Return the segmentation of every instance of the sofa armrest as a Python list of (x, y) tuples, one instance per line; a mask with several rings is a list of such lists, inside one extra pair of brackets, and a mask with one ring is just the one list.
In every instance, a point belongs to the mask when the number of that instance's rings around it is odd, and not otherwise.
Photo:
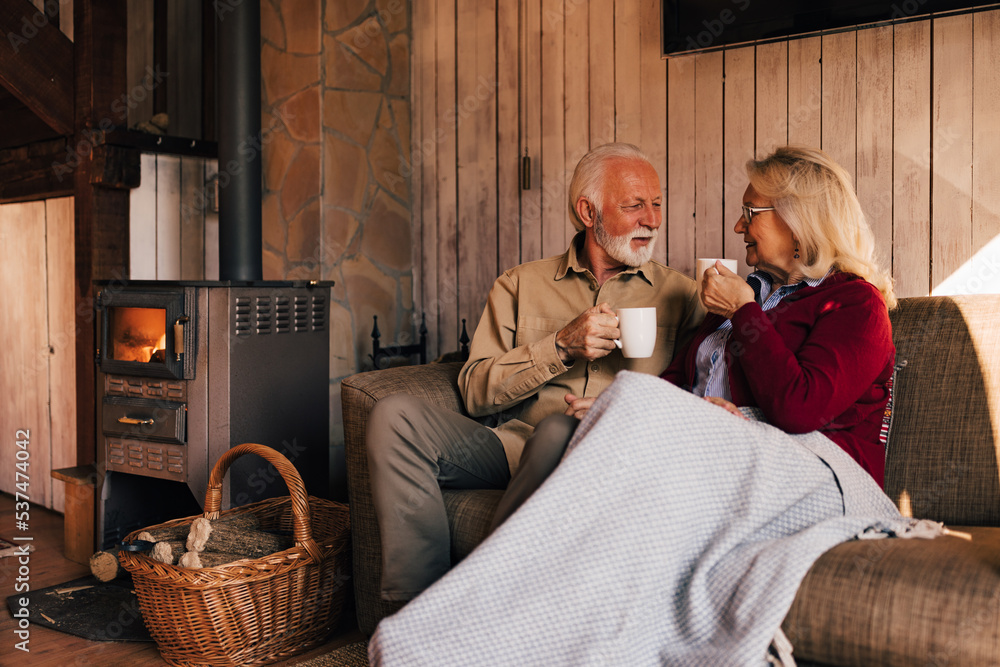
[(420, 397), (442, 407), (465, 413), (464, 404), (456, 383), (463, 363), (455, 362), (396, 367), (360, 373), (342, 380), (344, 417), (366, 415), (376, 401), (393, 394), (402, 393)]
[(341, 382), (347, 478), (352, 531), (353, 572), (358, 625), (368, 635), (373, 633), (379, 620), (397, 609), (400, 604), (383, 601), (380, 596), (381, 564), (381, 551), (378, 527), (371, 496), (365, 437), (368, 415), (377, 401), (392, 394), (405, 393), (422, 398), (440, 406), (466, 414), (457, 385), (457, 378), (463, 364), (459, 362), (399, 367), (356, 374), (345, 379)]

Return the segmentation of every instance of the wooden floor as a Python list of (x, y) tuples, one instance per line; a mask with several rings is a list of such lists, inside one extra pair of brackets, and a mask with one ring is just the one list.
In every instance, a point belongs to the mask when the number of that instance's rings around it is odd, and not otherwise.
[[(72, 666), (129, 667), (166, 666), (153, 642), (94, 642), (36, 625), (30, 627), (29, 653), (22, 653), (13, 647), (19, 639), (13, 633), (15, 621), (6, 605), (6, 598), (14, 593), (18, 570), (17, 558), (0, 558), (0, 588), (2, 592), (4, 611), (0, 612), (0, 665), (22, 665), (26, 667), (68, 667)], [(88, 566), (75, 563), (63, 557), (63, 515), (31, 505), (29, 531), (15, 534), (14, 500), (10, 495), (0, 493), (0, 537), (9, 540), (16, 534), (32, 536), (35, 548), (30, 557), (30, 588), (35, 590), (69, 581), (90, 574)], [(357, 629), (352, 610), (343, 621), (341, 628), (332, 640), (324, 646), (274, 665), (290, 666), (324, 654), (340, 646), (363, 639), (363, 634)]]

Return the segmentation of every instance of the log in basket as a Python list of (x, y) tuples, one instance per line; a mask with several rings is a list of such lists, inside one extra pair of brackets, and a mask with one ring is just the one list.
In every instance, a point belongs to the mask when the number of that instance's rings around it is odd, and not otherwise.
[[(289, 497), (270, 499), (225, 511), (221, 515), (252, 512), (264, 530), (293, 534), (294, 547), (273, 554), (206, 569), (189, 569), (158, 562), (141, 552), (121, 551), (119, 557), (124, 568), (131, 572), (144, 621), (164, 660), (173, 665), (262, 665), (297, 654), (324, 642), (337, 627), (350, 586), (350, 531), (347, 505), (309, 496), (295, 467), (279, 451), (250, 442), (229, 449), (216, 463), (210, 476), (203, 516), (211, 520), (220, 517), (223, 478), (232, 462), (245, 454), (255, 454), (270, 462), (281, 475), (289, 490)], [(141, 529), (151, 531), (192, 523), (194, 515)], [(141, 530), (130, 533), (123, 541), (132, 543)]]

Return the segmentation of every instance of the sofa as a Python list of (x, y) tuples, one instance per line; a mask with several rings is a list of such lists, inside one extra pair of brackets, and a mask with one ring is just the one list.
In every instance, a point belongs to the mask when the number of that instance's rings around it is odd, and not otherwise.
[[(915, 539), (862, 540), (843, 543), (820, 556), (804, 579), (782, 627), (800, 664), (875, 666), (1000, 665), (1000, 438), (1000, 295), (905, 298), (891, 314), (897, 356), (892, 415), (887, 444), (885, 490), (905, 514), (938, 521), (968, 537), (948, 535), (931, 540)], [(371, 498), (365, 444), (366, 420), (375, 401), (397, 392), (411, 393), (460, 412), (464, 410), (456, 384), (460, 362), (394, 368), (357, 374), (341, 382), (358, 627), (370, 636), (380, 619), (399, 607), (378, 597), (381, 559), (378, 529)], [(485, 537), (501, 491), (444, 491), (452, 534), (453, 561), (462, 559)]]

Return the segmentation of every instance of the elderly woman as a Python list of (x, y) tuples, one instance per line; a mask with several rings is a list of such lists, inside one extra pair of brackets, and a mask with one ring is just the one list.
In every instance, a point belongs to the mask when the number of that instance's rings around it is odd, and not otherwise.
[(884, 450), (879, 439), (894, 361), (888, 308), (895, 304), (889, 277), (875, 265), (873, 240), (847, 173), (820, 150), (787, 146), (747, 166), (749, 182), (735, 231), (743, 236), (754, 271), (746, 282), (719, 263), (702, 276), (702, 301), (710, 313), (695, 339), (663, 373), (663, 379), (624, 372), (595, 400), (567, 396), (568, 414), (542, 420), (521, 461), (529, 472), (515, 477), (500, 509), (502, 525), (461, 564), (396, 615), (383, 621), (369, 646), (373, 664), (760, 664), (782, 660), (781, 623), (808, 568), (827, 548), (861, 534), (904, 534), (911, 527), (881, 490)]
[(743, 196), (742, 214), (734, 228), (746, 243), (746, 263), (756, 269), (745, 282), (719, 263), (702, 277), (702, 300), (710, 313), (692, 344), (678, 356), (661, 377), (732, 410), (737, 406), (760, 407), (767, 422), (791, 434), (818, 430), (850, 454), (881, 486), (883, 479), (885, 452), (879, 440), (895, 358), (887, 309), (895, 306), (890, 277), (873, 262), (874, 242), (846, 171), (820, 150), (785, 146), (763, 160), (748, 162), (749, 184)]

